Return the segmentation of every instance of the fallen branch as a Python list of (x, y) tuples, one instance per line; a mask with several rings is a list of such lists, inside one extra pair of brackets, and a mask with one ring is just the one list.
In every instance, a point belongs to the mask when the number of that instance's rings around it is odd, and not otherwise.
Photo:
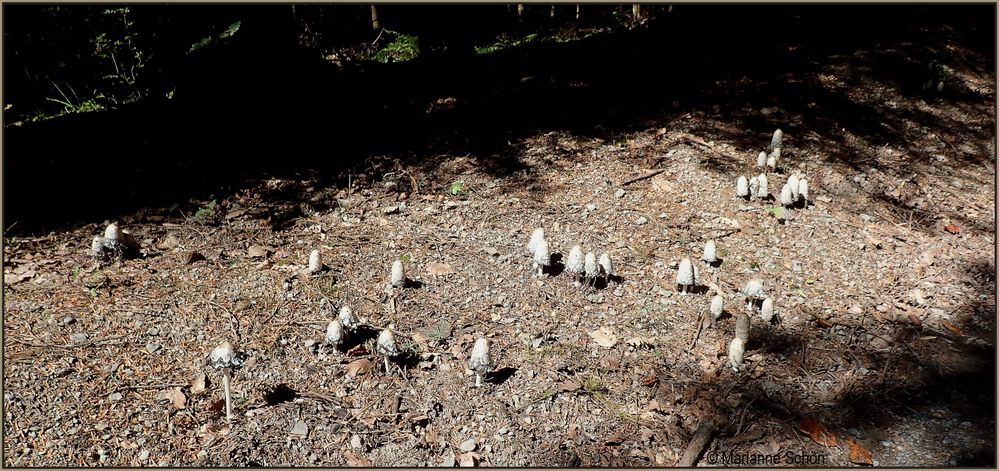
[(742, 160), (737, 156), (729, 153), (718, 148), (699, 137), (686, 133), (680, 133), (679, 138), (685, 141), (697, 144), (725, 157), (736, 160)]
[(623, 187), (643, 180), (651, 178), (664, 172), (666, 169), (659, 169), (647, 173), (621, 182), (618, 186)]
[(710, 444), (716, 432), (715, 427), (710, 423), (703, 423), (699, 425), (687, 447), (676, 465), (678, 467), (694, 467)]

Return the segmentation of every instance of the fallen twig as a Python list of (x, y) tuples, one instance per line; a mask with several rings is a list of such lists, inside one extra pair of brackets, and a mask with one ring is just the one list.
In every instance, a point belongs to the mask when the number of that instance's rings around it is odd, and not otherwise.
[(678, 467), (694, 467), (710, 444), (716, 432), (716, 428), (710, 423), (703, 423), (699, 425), (687, 447), (676, 465)]
[(643, 180), (651, 178), (664, 172), (666, 169), (658, 169), (636, 177), (621, 182), (618, 186), (623, 187)]

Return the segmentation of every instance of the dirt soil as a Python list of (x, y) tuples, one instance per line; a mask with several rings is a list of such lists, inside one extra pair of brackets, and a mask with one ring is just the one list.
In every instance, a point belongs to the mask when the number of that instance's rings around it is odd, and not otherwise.
[[(104, 221), (4, 245), (4, 466), (452, 466), (674, 466), (701, 425), (715, 428), (699, 465), (748, 465), (751, 454), (778, 454), (776, 465), (995, 466), (995, 76), (976, 53), (953, 48), (954, 66), (942, 90), (907, 92), (867, 71), (880, 59), (871, 52), (826, 57), (815, 73), (794, 77), (809, 87), (842, 97), (844, 106), (878, 110), (879, 133), (855, 133), (851, 126), (808, 113), (808, 103), (742, 106), (738, 100), (707, 107), (674, 109), (611, 138), (552, 131), (509, 143), (512, 172), (487, 172), (494, 156), (439, 156), (433, 165), (388, 156), (368, 159), (339, 184), (312, 177), (269, 180), (223, 199), (199, 215), (150, 209), (121, 220), (142, 244), (144, 257), (100, 266), (86, 256), (92, 236), (104, 232)], [(783, 224), (769, 210), (775, 203), (737, 199), (735, 178), (760, 174), (754, 163), (777, 126), (785, 132), (781, 169), (768, 175), (775, 196), (792, 171), (809, 178), (812, 202)], [(537, 278), (525, 246), (534, 227), (544, 228), (557, 261), (574, 245), (614, 257), (618, 278), (594, 288), (576, 288), (558, 264)], [(756, 277), (775, 301), (779, 325), (753, 318), (743, 369), (737, 373), (727, 366), (736, 313), (745, 308), (736, 291)], [(228, 339), (249, 355), (233, 380), (235, 420), (226, 423), (219, 374), (204, 365), (207, 352)], [(320, 346), (326, 325), (345, 304), (368, 326), (345, 353)], [(480, 389), (466, 366), (472, 345), (479, 336), (489, 338), (496, 369)], [(387, 372), (372, 343), (379, 330), (391, 325), (403, 353)], [(682, 296), (673, 281), (683, 256), (697, 264), (704, 288)], [(708, 312), (712, 283), (726, 296), (726, 315), (698, 332), (699, 317)], [(391, 265), (403, 259), (410, 282), (403, 290), (386, 290)], [(300, 274), (312, 249), (319, 249), (329, 270), (314, 276)], [(715, 239), (722, 261), (716, 268), (698, 261), (705, 241)]]

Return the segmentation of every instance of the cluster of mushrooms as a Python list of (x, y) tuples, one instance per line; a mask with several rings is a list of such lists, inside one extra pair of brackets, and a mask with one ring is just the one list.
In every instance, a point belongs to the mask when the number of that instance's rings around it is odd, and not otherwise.
[[(774, 300), (765, 293), (762, 280), (752, 279), (736, 295), (746, 298), (746, 312), (736, 312), (735, 335), (728, 346), (728, 365), (737, 373), (743, 367), (743, 359), (751, 323), (751, 316), (758, 313), (764, 323), (769, 324), (775, 320)], [(573, 283), (577, 288), (585, 283), (592, 287), (598, 279), (609, 281), (614, 274), (614, 266), (609, 254), (603, 253), (599, 258), (592, 252), (584, 253), (580, 245), (575, 245), (569, 252), (565, 265), (566, 270), (573, 275)], [(110, 223), (103, 236), (94, 236), (89, 254), (100, 262), (115, 258), (130, 258), (139, 255), (139, 245), (132, 235), (120, 229), (117, 223)], [(765, 169), (763, 173), (750, 179), (739, 175), (737, 182), (737, 196), (750, 199), (757, 198), (764, 200), (770, 198), (766, 170), (776, 170), (783, 136), (779, 128), (773, 134), (770, 153), (760, 152), (756, 165)], [(236, 347), (227, 341), (212, 350), (206, 358), (208, 367), (221, 371), (227, 422), (233, 419), (230, 386), (232, 376), (244, 363), (247, 357), (245, 353), (236, 351)], [(323, 344), (337, 351), (343, 348), (350, 337), (357, 334), (362, 325), (349, 306), (344, 305), (339, 308), (337, 316), (327, 325)], [(490, 356), (488, 339), (480, 338), (475, 341), (467, 366), (475, 375), (475, 386), (480, 387), (484, 378), (495, 366)], [(780, 192), (780, 203), (786, 210), (797, 205), (806, 206), (809, 198), (808, 181), (797, 174), (791, 174)], [(527, 245), (538, 275), (543, 277), (546, 269), (551, 265), (552, 255), (543, 228), (535, 228)], [(698, 267), (685, 257), (679, 262), (676, 279), (681, 294), (685, 295), (697, 286), (700, 276)], [(380, 331), (375, 344), (375, 351), (384, 357), (386, 375), (389, 371), (389, 359), (400, 354), (391, 325)], [(388, 288), (403, 289), (407, 281), (402, 260), (396, 260), (392, 265)], [(314, 250), (310, 253), (305, 274), (315, 275), (328, 269), (322, 262), (319, 250)], [(701, 260), (711, 267), (719, 266), (715, 240), (707, 240)], [(719, 292), (711, 298), (709, 309), (713, 320), (720, 318), (725, 310), (725, 297)]]
[[(574, 245), (570, 251), (565, 264), (566, 271), (572, 274), (573, 284), (577, 287), (582, 286), (583, 282), (592, 287), (599, 280), (609, 282), (615, 274), (613, 262), (609, 254), (604, 252), (598, 259), (594, 252), (584, 253), (580, 245)], [(532, 232), (527, 248), (533, 259), (535, 269), (538, 276), (544, 276), (544, 269), (550, 266), (552, 256), (543, 228), (536, 228)]]
[[(755, 165), (765, 171), (748, 179), (743, 175), (738, 176), (736, 184), (736, 196), (740, 198), (766, 200), (770, 199), (767, 171), (776, 171), (784, 135), (778, 128), (773, 134), (770, 153), (760, 152)], [(797, 173), (792, 173), (782, 187), (779, 196), (779, 202), (782, 208), (777, 214), (780, 220), (786, 222), (792, 218), (791, 208), (806, 207), (809, 199), (809, 187), (807, 179)]]

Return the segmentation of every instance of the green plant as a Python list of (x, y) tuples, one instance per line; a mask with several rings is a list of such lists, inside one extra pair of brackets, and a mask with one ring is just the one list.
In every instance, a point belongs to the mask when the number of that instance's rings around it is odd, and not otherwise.
[(394, 40), (389, 43), (374, 55), (373, 59), (379, 62), (385, 63), (392, 62), (402, 62), (411, 60), (419, 56), (419, 40), (417, 36), (400, 34), (393, 31), (385, 30), (386, 32), (395, 36)]
[(769, 207), (766, 209), (768, 213), (776, 217), (780, 217), (783, 213), (783, 208), (780, 206), (772, 206), (774, 207)]
[(448, 189), (448, 193), (452, 195), (456, 195), (460, 194), (463, 188), (463, 183), (465, 182), (458, 180), (460, 181), (455, 181), (451, 183)]
[(198, 209), (194, 215), (194, 219), (203, 221), (210, 219), (215, 217), (216, 211), (217, 200), (213, 200), (203, 207)]
[(239, 31), (241, 24), (240, 20), (228, 25), (227, 29), (220, 34), (214, 39), (210, 35), (202, 37), (201, 39), (192, 44), (187, 53), (190, 54), (211, 44), (214, 42), (220, 42), (230, 38), (236, 34)]

